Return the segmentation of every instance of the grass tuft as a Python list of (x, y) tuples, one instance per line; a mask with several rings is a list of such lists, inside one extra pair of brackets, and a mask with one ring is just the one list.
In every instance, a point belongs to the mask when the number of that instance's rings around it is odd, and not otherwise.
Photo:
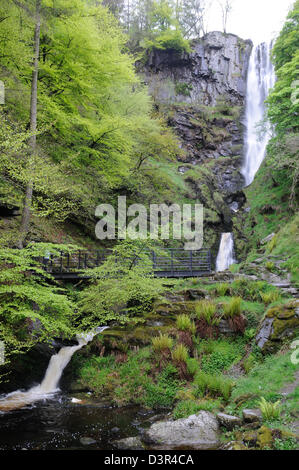
[(173, 339), (167, 335), (160, 334), (160, 336), (152, 339), (152, 344), (154, 351), (159, 352), (166, 350), (171, 349), (173, 345)]
[(242, 310), (241, 309), (241, 305), (242, 299), (239, 297), (234, 297), (226, 304), (225, 304), (223, 309), (225, 318), (233, 318), (233, 317), (241, 315)]
[(188, 357), (188, 349), (182, 344), (178, 344), (172, 353), (172, 358), (175, 362), (182, 363), (180, 362), (187, 363)]

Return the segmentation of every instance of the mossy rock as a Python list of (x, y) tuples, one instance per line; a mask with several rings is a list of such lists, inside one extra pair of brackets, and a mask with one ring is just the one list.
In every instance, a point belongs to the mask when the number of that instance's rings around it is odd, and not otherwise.
[(273, 443), (273, 441), (272, 430), (266, 426), (263, 426), (258, 430), (257, 435), (257, 446), (261, 449), (267, 448), (271, 448)]
[(153, 307), (153, 314), (165, 316), (175, 319), (177, 315), (183, 314), (192, 315), (194, 312), (194, 303), (191, 301), (187, 301), (183, 302), (156, 302)]
[(285, 339), (291, 339), (299, 334), (299, 317), (298, 313), (299, 301), (292, 301), (290, 303), (273, 307), (268, 310), (263, 320), (256, 337), (256, 341), (259, 348), (265, 353), (275, 353), (280, 346)]
[(131, 327), (126, 326), (117, 328), (112, 328), (105, 331), (102, 337), (102, 341), (103, 345), (107, 351), (116, 351), (125, 352), (136, 347), (143, 347), (151, 344), (152, 338), (161, 334), (165, 334), (170, 332), (174, 325), (175, 324), (162, 324), (164, 325), (152, 326), (138, 325)]
[(236, 442), (232, 443), (232, 445), (231, 450), (240, 451), (248, 450), (248, 448), (241, 442)]
[(257, 440), (258, 436), (256, 431), (248, 431), (244, 432), (236, 432), (235, 436), (238, 441), (238, 442), (242, 442), (249, 447), (253, 448), (256, 447)]

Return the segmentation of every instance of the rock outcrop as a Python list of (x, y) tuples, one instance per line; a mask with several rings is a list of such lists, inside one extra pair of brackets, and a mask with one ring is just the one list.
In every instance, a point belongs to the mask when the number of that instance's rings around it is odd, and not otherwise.
[(153, 448), (157, 446), (164, 449), (174, 449), (178, 448), (183, 449), (198, 449), (196, 450), (213, 449), (218, 448), (220, 444), (219, 439), (219, 425), (217, 419), (211, 412), (201, 411), (194, 415), (174, 421), (163, 421), (155, 423), (148, 429), (143, 432), (142, 440)]
[(145, 61), (136, 65), (142, 79), (148, 86), (156, 104), (166, 117), (169, 124), (180, 138), (182, 153), (179, 158), (177, 172), (181, 173), (189, 189), (186, 197), (202, 202), (205, 209), (204, 244), (218, 249), (220, 233), (232, 231), (232, 217), (247, 202), (243, 191), (244, 179), (240, 172), (243, 158), (243, 118), (246, 93), (246, 81), (252, 44), (250, 40), (245, 41), (235, 35), (218, 32), (210, 32), (201, 39), (193, 41), (191, 53), (181, 53), (174, 50), (152, 50)]
[(284, 340), (296, 337), (299, 331), (299, 301), (292, 301), (290, 303), (271, 308), (267, 312), (256, 337), (257, 346), (265, 353), (274, 353), (281, 345)]
[(190, 104), (212, 106), (218, 105), (216, 100), (225, 98), (232, 104), (243, 106), (246, 92), (246, 79), (252, 44), (250, 40), (245, 41), (233, 34), (225, 34), (221, 32), (210, 32), (201, 39), (193, 41), (191, 53), (181, 53), (174, 50), (159, 50), (155, 49), (150, 53), (145, 67), (141, 70), (144, 80), (148, 85), (151, 93), (156, 101), (165, 103), (176, 102), (186, 102)]

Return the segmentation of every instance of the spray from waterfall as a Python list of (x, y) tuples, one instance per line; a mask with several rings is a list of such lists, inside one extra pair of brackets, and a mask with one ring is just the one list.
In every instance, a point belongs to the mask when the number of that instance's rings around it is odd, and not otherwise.
[[(269, 126), (265, 122), (262, 132), (258, 132), (258, 124), (264, 121), (266, 109), (265, 101), (269, 94), (270, 90), (275, 85), (275, 71), (270, 56), (273, 45), (273, 41), (269, 43), (263, 43), (253, 48), (250, 59), (247, 82), (246, 107), (246, 129), (244, 146), (245, 148), (245, 158), (243, 167), (241, 171), (244, 177), (246, 186), (251, 184), (265, 157), (267, 145), (271, 136)], [(233, 235), (230, 233), (222, 233), (219, 250), (216, 263), (216, 271), (224, 271), (235, 262), (233, 255)]]
[(86, 334), (77, 335), (78, 345), (68, 347), (64, 347), (56, 354), (51, 357), (50, 361), (43, 380), (39, 385), (33, 387), (26, 392), (18, 390), (7, 395), (7, 396), (0, 400), (0, 411), (9, 411), (19, 409), (38, 401), (51, 398), (59, 391), (58, 385), (64, 369), (70, 361), (73, 354), (91, 341), (95, 335), (100, 333), (109, 327), (100, 327)]

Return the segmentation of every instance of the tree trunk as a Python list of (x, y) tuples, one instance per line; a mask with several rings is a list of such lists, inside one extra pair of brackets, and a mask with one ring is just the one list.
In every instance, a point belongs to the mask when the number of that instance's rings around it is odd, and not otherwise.
[[(36, 145), (37, 137), (36, 139), (37, 123), (37, 97), (38, 75), (39, 64), (40, 44), (40, 30), (41, 26), (40, 9), (41, 0), (36, 0), (36, 10), (35, 14), (36, 18), (35, 24), (34, 43), (34, 56), (31, 89), (30, 119), (30, 131), (32, 134), (29, 141), (29, 174), (32, 175), (34, 169), (33, 168), (32, 161), (36, 153)], [(23, 248), (24, 241), (28, 232), (30, 220), (33, 190), (33, 178), (31, 178), (27, 183), (26, 191), (24, 199), (24, 204), (20, 229), (20, 238), (18, 244), (18, 248)]]

